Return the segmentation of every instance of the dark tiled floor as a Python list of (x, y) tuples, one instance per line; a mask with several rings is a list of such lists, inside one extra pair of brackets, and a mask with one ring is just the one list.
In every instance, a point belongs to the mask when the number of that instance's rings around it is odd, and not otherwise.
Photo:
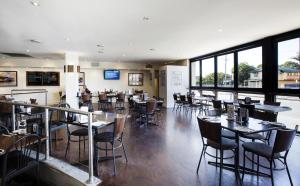
[[(174, 186), (213, 185), (218, 185), (219, 169), (207, 164), (207, 161), (214, 160), (207, 155), (202, 161), (200, 168), (199, 175), (196, 174), (196, 169), (202, 147), (202, 144), (196, 118), (196, 114), (186, 114), (173, 112), (169, 109), (163, 111), (160, 126), (151, 126), (148, 128), (139, 127), (135, 123), (127, 122), (125, 133), (125, 145), (127, 150), (129, 162), (126, 165), (125, 158), (117, 159), (117, 176), (113, 177), (113, 162), (111, 161), (99, 164), (99, 173), (100, 177), (103, 181), (103, 185), (126, 185), (130, 186), (141, 185), (170, 185)], [(299, 170), (300, 169), (299, 152), (300, 138), (296, 137), (288, 158), (291, 173), (295, 185), (300, 185)], [(270, 178), (260, 177), (258, 180), (256, 176), (246, 175), (244, 181), (244, 185), (271, 185)], [(275, 185), (283, 186), (284, 185), (290, 185), (285, 169), (284, 171), (275, 171), (274, 175), (275, 181)], [(59, 158), (63, 159), (66, 146), (66, 141), (59, 141), (54, 146), (54, 155)], [(234, 172), (223, 170), (223, 185), (236, 185)], [(67, 161), (73, 162), (78, 160), (77, 143), (72, 143), (70, 152)], [(59, 136), (65, 135), (65, 131), (60, 131)], [(215, 151), (209, 150), (213, 155)], [(81, 156), (87, 157), (87, 149), (86, 154)], [(122, 150), (117, 152), (121, 154)], [(225, 160), (231, 162), (234, 160)]]

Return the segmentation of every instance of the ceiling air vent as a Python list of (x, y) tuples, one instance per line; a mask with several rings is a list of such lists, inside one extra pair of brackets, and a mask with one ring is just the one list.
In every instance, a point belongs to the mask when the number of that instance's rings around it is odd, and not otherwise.
[(97, 62), (92, 62), (91, 65), (91, 67), (99, 67), (101, 65)]
[(19, 53), (1, 53), (1, 54), (12, 57), (27, 57), (32, 58), (34, 57), (27, 54)]
[(152, 68), (154, 67), (150, 64), (148, 64), (147, 63), (146, 68)]

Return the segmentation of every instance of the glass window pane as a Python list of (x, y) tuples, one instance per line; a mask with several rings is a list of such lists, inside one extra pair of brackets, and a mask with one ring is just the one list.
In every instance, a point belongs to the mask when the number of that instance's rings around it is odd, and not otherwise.
[(218, 100), (234, 100), (234, 96), (232, 92), (224, 92), (218, 91)]
[(200, 62), (198, 61), (194, 62), (192, 62), (191, 65), (191, 86), (200, 86)]
[(234, 57), (233, 53), (229, 54), (228, 54), (220, 56), (217, 57), (217, 68), (218, 72), (217, 77), (218, 75), (217, 83), (218, 81), (218, 87), (233, 87), (234, 85)]
[(278, 43), (278, 88), (283, 89), (299, 89), (300, 87), (300, 38), (290, 39), (292, 40), (283, 41)]
[(262, 47), (256, 47), (258, 48), (254, 48), (238, 52), (238, 87), (241, 88), (262, 88)]
[(205, 87), (213, 87), (214, 85), (214, 58), (210, 58), (208, 59), (202, 60), (202, 86)]
[(289, 128), (295, 128), (295, 126), (300, 124), (299, 121), (299, 117), (294, 117), (300, 115), (300, 110), (299, 97), (283, 96), (276, 96), (276, 102), (280, 102), (281, 104), (281, 106), (287, 106), (291, 108), (292, 110), (284, 112), (279, 112), (277, 117), (277, 121), (283, 123)]

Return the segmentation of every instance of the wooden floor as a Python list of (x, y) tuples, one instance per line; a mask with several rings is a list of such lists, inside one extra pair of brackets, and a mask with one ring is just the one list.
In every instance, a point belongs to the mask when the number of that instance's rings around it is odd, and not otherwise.
[[(207, 160), (214, 160), (207, 155), (202, 161), (200, 168), (199, 175), (196, 174), (196, 169), (202, 148), (202, 144), (200, 136), (195, 113), (187, 115), (179, 112), (172, 111), (172, 109), (165, 109), (163, 112), (159, 126), (150, 126), (146, 128), (139, 126), (129, 120), (126, 125), (125, 135), (124, 139), (129, 161), (127, 165), (124, 157), (117, 160), (117, 175), (112, 177), (113, 169), (113, 162), (109, 161), (99, 164), (99, 176), (103, 181), (103, 185), (126, 185), (130, 186), (165, 185), (179, 186), (210, 185), (218, 185), (219, 169), (207, 164)], [(300, 138), (296, 137), (288, 158), (291, 174), (295, 185), (300, 185), (300, 163), (299, 159), (300, 143)], [(59, 137), (65, 137), (63, 141), (55, 142), (53, 155), (64, 160), (64, 153), (66, 146), (65, 136), (66, 132), (63, 130), (59, 132)], [(270, 178), (260, 177), (258, 180), (256, 176), (246, 175), (244, 181), (244, 185), (271, 185)], [(275, 185), (282, 186), (290, 185), (286, 171), (275, 171), (274, 175), (275, 181)], [(234, 172), (224, 170), (222, 185), (236, 185)], [(78, 143), (72, 143), (70, 149), (69, 155), (66, 161), (73, 162), (78, 161)], [(87, 158), (87, 147), (86, 154), (82, 154), (82, 159)], [(234, 162), (231, 158), (225, 162)], [(121, 149), (117, 154), (122, 154)], [(212, 154), (215, 152), (210, 149)], [(277, 166), (281, 166), (279, 162)]]

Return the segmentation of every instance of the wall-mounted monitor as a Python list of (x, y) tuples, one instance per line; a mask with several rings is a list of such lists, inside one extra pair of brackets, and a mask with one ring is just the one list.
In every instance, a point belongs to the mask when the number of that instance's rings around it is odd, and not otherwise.
[(119, 80), (120, 78), (120, 71), (118, 70), (104, 70), (104, 79), (107, 80)]
[(31, 71), (27, 71), (26, 74), (26, 78), (27, 86), (59, 86), (60, 84), (60, 73), (58, 72), (45, 72)]

